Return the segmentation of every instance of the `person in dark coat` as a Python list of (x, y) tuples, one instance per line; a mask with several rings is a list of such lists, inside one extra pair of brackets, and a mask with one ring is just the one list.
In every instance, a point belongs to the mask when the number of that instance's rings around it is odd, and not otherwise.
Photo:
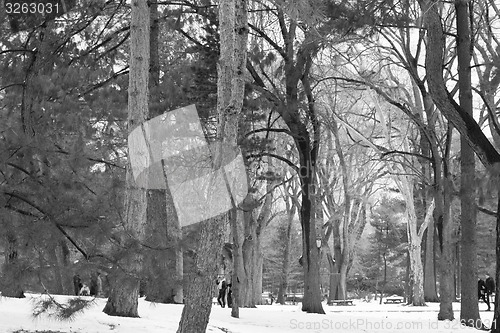
[(224, 308), (225, 306), (225, 300), (227, 284), (226, 283), (225, 278), (223, 278), (219, 281), (218, 279), (217, 282), (219, 292), (217, 300), (220, 306)]
[(80, 277), (77, 273), (73, 278), (74, 291), (76, 296), (78, 296), (83, 285)]
[(486, 274), (486, 278), (485, 283), (486, 287), (486, 291), (488, 299), (490, 299), (490, 295), (492, 295), (495, 291), (495, 283), (493, 278), (488, 274)]
[(482, 299), (487, 305), (488, 307), (487, 311), (490, 311), (490, 306), (489, 297), (487, 297), (486, 288), (486, 284), (484, 280), (480, 279), (478, 281), (478, 299)]
[(227, 303), (228, 307), (232, 307), (232, 285), (233, 284), (229, 283), (227, 285)]

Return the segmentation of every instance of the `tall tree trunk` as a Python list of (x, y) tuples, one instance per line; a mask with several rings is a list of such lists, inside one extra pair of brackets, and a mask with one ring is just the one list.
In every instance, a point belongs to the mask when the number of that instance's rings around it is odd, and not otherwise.
[(431, 220), (426, 233), (425, 252), (424, 275), (424, 293), (425, 301), (432, 302), (438, 302), (436, 279), (435, 260), (435, 231), (434, 220)]
[(25, 297), (22, 284), (23, 278), (23, 273), (20, 266), (17, 237), (15, 235), (12, 231), (7, 231), (6, 240), (7, 247), (5, 251), (5, 262), (3, 266), (3, 271), (1, 285), (2, 296), (6, 297), (21, 298)]
[[(410, 274), (409, 279), (411, 282), (412, 293), (411, 304), (415, 306), (421, 306), (425, 305), (423, 285), (423, 267), (421, 257), (421, 245), (423, 230), (425, 230), (426, 224), (424, 221), (419, 232), (417, 230), (417, 219), (413, 199), (413, 185), (408, 176), (398, 176), (398, 186), (405, 199), (406, 204), (405, 213), (407, 224), (408, 246), (410, 265)], [(430, 208), (425, 217), (427, 224), (431, 217), (432, 211), (434, 207), (431, 204)]]
[(262, 304), (262, 270), (263, 266), (262, 249), (262, 234), (265, 230), (269, 222), (273, 199), (273, 188), (277, 185), (277, 181), (268, 181), (266, 185), (266, 194), (265, 199), (257, 218), (256, 219), (251, 211), (244, 213), (244, 240), (242, 240), (244, 276), (243, 281), (244, 283), (242, 292), (240, 294), (240, 306), (245, 307), (254, 307), (258, 304)]
[(242, 247), (243, 267), (245, 276), (244, 283), (240, 292), (240, 305), (243, 307), (255, 307), (257, 299), (254, 298), (256, 277), (258, 268), (257, 265), (257, 249), (260, 245), (260, 236), (257, 235), (256, 228), (257, 221), (253, 217), (252, 211), (243, 213), (244, 225), (244, 240), (242, 240)]
[(50, 260), (51, 266), (53, 267), (54, 281), (54, 293), (61, 295), (65, 293), (64, 290), (64, 276), (63, 272), (57, 251), (58, 247), (56, 242), (56, 244), (51, 244), (49, 250), (48, 248), (49, 253), (48, 253)]
[(411, 277), (410, 268), (411, 270), (410, 255), (408, 250), (406, 253), (407, 260), (406, 261), (405, 286), (405, 303), (409, 305), (412, 301), (413, 297), (412, 296), (412, 290), (413, 290), (412, 286), (413, 282), (411, 281)]
[(284, 295), (286, 294), (288, 287), (288, 276), (290, 269), (290, 258), (291, 240), (291, 236), (293, 224), (293, 220), (296, 210), (296, 206), (292, 198), (291, 202), (287, 200), (286, 202), (287, 214), (287, 221), (285, 239), (285, 247), (283, 251), (283, 263), (281, 271), (279, 288), (277, 300), (278, 304), (285, 304), (285, 299)]
[[(461, 189), (460, 193), (461, 203), (461, 237), (460, 241), (461, 247), (461, 277), (462, 289), (460, 319), (463, 324), (477, 328), (482, 327), (477, 298), (477, 253), (476, 228), (475, 175), (475, 153), (462, 135), (460, 140), (461, 154)], [(471, 35), (469, 23), (469, 0), (455, 0), (457, 31), (457, 46), (460, 105), (464, 111), (472, 115), (471, 65)]]
[(63, 280), (64, 290), (65, 294), (69, 295), (73, 295), (73, 284), (72, 280), (73, 276), (71, 273), (70, 264), (71, 266), (70, 259), (70, 250), (67, 243), (65, 239), (61, 239), (59, 243), (60, 253), (60, 263), (63, 268)]
[(189, 281), (186, 293), (185, 303), (177, 333), (206, 332), (212, 305), (212, 299), (215, 293), (216, 286), (215, 282), (218, 276), (218, 270), (224, 242), (223, 236), (227, 219), (227, 213), (218, 216), (202, 222), (201, 230), (195, 258), (193, 265), (193, 272), (188, 275)]
[(496, 283), (495, 290), (494, 311), (494, 315), (492, 324), (491, 329), (491, 333), (500, 333), (500, 282), (499, 284), (500, 278), (500, 212), (500, 185), (497, 185), (497, 203), (496, 226), (496, 245), (495, 249), (496, 257), (496, 262), (495, 279)]
[[(144, 237), (147, 219), (147, 199), (146, 190), (138, 186), (132, 174), (129, 153), (129, 162), (127, 163), (126, 190), (124, 213), (124, 224), (125, 234), (131, 236), (132, 240), (122, 239), (123, 244), (127, 243), (131, 247), (120, 264), (121, 270), (116, 269), (113, 277), (110, 295), (103, 311), (108, 315), (130, 317), (138, 317), (139, 276), (141, 275), (143, 266), (143, 257), (141, 253), (139, 243)], [(141, 126), (148, 117), (149, 113), (148, 103), (149, 93), (149, 68), (150, 56), (149, 52), (150, 42), (150, 11), (146, 0), (132, 0), (130, 50), (130, 67), (128, 97), (128, 133), (130, 134), (137, 126)]]
[(453, 320), (454, 318), (452, 303), (455, 298), (454, 277), (454, 244), (452, 239), (453, 231), (453, 227), (451, 213), (451, 190), (449, 182), (452, 182), (447, 176), (439, 182), (442, 184), (439, 196), (442, 196), (442, 205), (439, 210), (437, 209), (438, 205), (436, 202), (436, 210), (438, 210), (437, 220), (438, 228), (441, 234), (439, 248), (440, 252), (440, 256), (439, 260), (440, 264), (440, 310), (438, 314), (438, 320)]
[[(217, 109), (219, 121), (217, 131), (217, 139), (221, 145), (217, 146), (214, 158), (214, 169), (218, 170), (222, 164), (222, 144), (232, 147), (237, 147), (239, 116), (242, 110), (244, 94), (244, 77), (246, 65), (246, 49), (248, 29), (246, 4), (246, 0), (222, 0), (219, 4), (220, 52), (218, 67), (218, 92)], [(194, 273), (190, 277), (189, 287), (186, 294), (186, 299), (177, 333), (205, 332), (209, 318), (218, 270), (224, 240), (223, 238), (228, 212), (203, 222), (201, 233), (194, 263)]]
[(304, 150), (301, 154), (302, 155), (301, 168), (305, 173), (301, 178), (302, 202), (300, 212), (302, 231), (303, 248), (302, 263), (304, 275), (304, 296), (302, 304), (302, 311), (310, 313), (316, 313), (325, 314), (321, 302), (319, 266), (319, 252), (316, 245), (316, 230), (314, 214), (314, 207), (316, 203), (316, 194), (311, 192), (315, 185), (314, 178), (315, 161), (310, 159), (311, 153), (309, 149), (309, 143), (301, 143)]
[[(166, 200), (167, 196), (165, 189), (148, 189), (147, 194), (147, 232), (148, 238), (146, 242), (150, 247), (145, 253), (145, 276), (144, 276), (146, 287), (145, 293), (147, 301), (162, 303), (170, 303), (174, 302), (175, 287), (181, 282), (172, 277), (172, 252), (165, 249), (168, 245), (167, 234), (169, 229), (167, 219), (175, 216), (167, 214)], [(158, 21), (158, 7), (157, 3), (151, 3), (150, 5), (150, 55), (149, 78), (149, 115), (147, 121), (162, 114), (159, 86), (160, 84), (160, 71), (158, 47), (159, 28)], [(166, 177), (163, 177), (166, 184), (168, 184)]]
[(333, 242), (333, 254), (334, 252), (333, 272), (330, 279), (330, 287), (329, 300), (340, 299), (342, 298), (342, 294), (340, 290), (340, 268), (342, 265), (343, 260), (341, 242), (340, 230), (341, 218), (333, 220), (333, 230), (332, 234)]
[(247, 284), (247, 275), (244, 269), (243, 254), (243, 220), (243, 212), (233, 209), (230, 214), (230, 219), (231, 231), (233, 242), (233, 273), (231, 279), (232, 301), (231, 317), (239, 318), (239, 307), (243, 305), (242, 297), (245, 291), (245, 287)]

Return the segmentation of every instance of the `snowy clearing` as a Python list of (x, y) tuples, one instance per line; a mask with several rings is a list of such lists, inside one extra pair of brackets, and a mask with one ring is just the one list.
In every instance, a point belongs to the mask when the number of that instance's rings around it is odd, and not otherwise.
[[(300, 332), (321, 333), (326, 332), (433, 332), (438, 333), (462, 331), (467, 332), (478, 332), (474, 329), (460, 326), (458, 320), (441, 322), (437, 322), (438, 303), (430, 303), (424, 307), (415, 307), (398, 304), (380, 304), (373, 302), (369, 303), (355, 300), (353, 306), (328, 306), (324, 304), (326, 315), (308, 314), (300, 311), (300, 305), (264, 305), (254, 309), (240, 309), (240, 319), (231, 318), (230, 309), (213, 306), (207, 332), (216, 333), (228, 332), (233, 333), (273, 333)], [(140, 332), (155, 333), (176, 332), (182, 309), (182, 305), (153, 304), (142, 299), (139, 302), (139, 311), (141, 318), (131, 318), (111, 317), (101, 312), (107, 299), (97, 299), (95, 305), (69, 322), (62, 322), (44, 315), (36, 319), (32, 318), (33, 300), (38, 299), (40, 295), (27, 295), (26, 299), (0, 298), (0, 332), (5, 333), (49, 333), (101, 333), (106, 332), (135, 333)], [(484, 322), (489, 326), (493, 317), (493, 311), (487, 313), (485, 304), (480, 303), (481, 316)], [(460, 303), (454, 303), (455, 317), (459, 318)], [(64, 302), (69, 296), (57, 296), (58, 301)]]

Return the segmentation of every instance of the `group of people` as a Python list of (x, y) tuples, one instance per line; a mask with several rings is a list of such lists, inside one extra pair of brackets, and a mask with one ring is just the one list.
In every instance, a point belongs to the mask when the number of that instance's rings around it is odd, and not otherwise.
[(487, 274), (486, 275), (486, 279), (484, 280), (480, 278), (479, 277), (478, 284), (478, 299), (482, 299), (487, 305), (488, 307), (487, 311), (490, 311), (490, 297), (495, 291), (495, 283), (493, 278)]
[(232, 285), (231, 283), (227, 283), (224, 277), (221, 279), (217, 279), (216, 283), (218, 287), (218, 296), (217, 300), (220, 306), (224, 308), (226, 304), (226, 298), (227, 300), (227, 305), (228, 307), (232, 307)]

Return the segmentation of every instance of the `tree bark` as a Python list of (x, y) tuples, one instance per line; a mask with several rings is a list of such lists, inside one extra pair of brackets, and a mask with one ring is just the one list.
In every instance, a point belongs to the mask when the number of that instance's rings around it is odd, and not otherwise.
[[(460, 319), (463, 324), (477, 328), (484, 328), (480, 318), (477, 297), (477, 257), (476, 224), (475, 179), (475, 155), (465, 136), (461, 135), (460, 141), (461, 153), (461, 189), (460, 193), (461, 203), (461, 238), (460, 242), (461, 248), (461, 268), (460, 272), (462, 287)], [(469, 15), (469, 0), (455, 0), (457, 32), (457, 47), (459, 86), (459, 101), (463, 110), (472, 116), (472, 108), (473, 110), (471, 83), (471, 37)]]
[(290, 269), (290, 259), (291, 239), (291, 235), (293, 224), (293, 220), (296, 210), (296, 206), (293, 198), (290, 200), (286, 200), (287, 218), (285, 241), (286, 241), (284, 250), (283, 251), (283, 263), (281, 272), (279, 290), (278, 292), (277, 303), (285, 305), (285, 299), (284, 295), (286, 294), (288, 287), (288, 276)]
[(495, 279), (496, 283), (495, 290), (494, 311), (494, 315), (492, 324), (491, 329), (491, 333), (500, 333), (500, 283), (497, 282), (500, 281), (500, 213), (499, 215), (500, 209), (500, 185), (497, 190), (497, 205), (496, 228), (496, 263)]
[(426, 233), (425, 252), (424, 275), (424, 293), (425, 301), (432, 302), (438, 302), (436, 278), (435, 259), (435, 229), (434, 220), (431, 220)]
[[(246, 0), (222, 0), (219, 4), (220, 52), (218, 67), (218, 91), (217, 108), (218, 118), (217, 139), (219, 144), (215, 150), (213, 167), (218, 170), (222, 164), (222, 144), (231, 147), (237, 147), (239, 116), (242, 110), (244, 94), (244, 77), (246, 65), (246, 49), (248, 29), (246, 4)], [(194, 272), (190, 277), (190, 281), (186, 299), (177, 333), (205, 332), (209, 319), (212, 303), (212, 298), (215, 291), (218, 266), (222, 252), (224, 231), (228, 216), (228, 212), (203, 222), (198, 248), (194, 263)]]
[(25, 297), (22, 283), (23, 274), (20, 265), (18, 246), (18, 241), (16, 235), (12, 231), (8, 231), (6, 237), (7, 248), (5, 252), (5, 262), (3, 266), (2, 283), (1, 282), (2, 287), (1, 291), (3, 297), (21, 298)]
[(421, 225), (420, 230), (417, 230), (417, 219), (413, 199), (413, 185), (408, 176), (401, 175), (403, 176), (398, 176), (398, 186), (404, 197), (406, 203), (405, 214), (407, 221), (408, 247), (410, 266), (410, 271), (409, 278), (412, 290), (410, 303), (415, 306), (424, 306), (425, 304), (423, 282), (423, 267), (421, 257), (421, 245), (423, 232), (431, 219), (434, 204), (430, 205), (423, 224)]
[(440, 229), (441, 236), (440, 241), (440, 256), (439, 260), (440, 264), (440, 310), (438, 314), (438, 320), (454, 320), (454, 313), (452, 307), (452, 303), (455, 298), (454, 277), (454, 246), (452, 238), (453, 228), (451, 214), (451, 201), (450, 184), (447, 183), (452, 182), (448, 177), (444, 177), (441, 184), (442, 184), (440, 192), (437, 196), (442, 197), (442, 205), (439, 210), (436, 202), (437, 220), (437, 224), (441, 226)]
[[(138, 308), (139, 280), (143, 267), (143, 258), (138, 243), (144, 239), (147, 219), (147, 199), (146, 190), (138, 186), (133, 177), (129, 158), (127, 166), (125, 207), (124, 208), (124, 234), (122, 238), (122, 245), (131, 247), (120, 264), (120, 269), (115, 269), (111, 291), (106, 305), (103, 311), (109, 315), (131, 317), (138, 317)], [(148, 117), (149, 111), (148, 105), (149, 91), (150, 33), (150, 12), (146, 0), (132, 0), (130, 50), (130, 67), (128, 96), (128, 133), (130, 134), (137, 126), (141, 126)]]

